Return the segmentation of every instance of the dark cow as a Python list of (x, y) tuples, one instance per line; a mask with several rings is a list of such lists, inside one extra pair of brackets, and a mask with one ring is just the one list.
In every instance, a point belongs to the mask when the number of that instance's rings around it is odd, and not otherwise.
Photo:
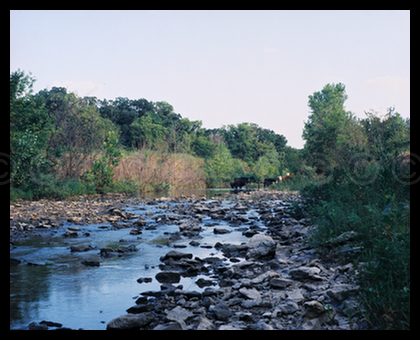
[(278, 181), (278, 179), (266, 178), (264, 181), (263, 185), (265, 186), (263, 187), (267, 187)]
[(236, 178), (233, 180), (235, 181), (230, 183), (231, 188), (236, 189), (241, 188), (247, 184), (248, 183), (255, 182), (255, 179), (252, 177), (249, 178), (245, 177), (239, 177), (241, 178)]

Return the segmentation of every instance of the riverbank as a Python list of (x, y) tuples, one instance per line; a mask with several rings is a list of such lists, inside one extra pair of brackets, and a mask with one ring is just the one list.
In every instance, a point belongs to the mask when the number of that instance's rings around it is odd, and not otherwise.
[[(354, 295), (360, 287), (352, 280), (357, 269), (350, 263), (342, 265), (322, 260), (305, 241), (312, 227), (309, 217), (292, 217), (290, 207), (304, 204), (298, 192), (260, 191), (248, 193), (223, 193), (208, 201), (204, 197), (186, 196), (175, 198), (129, 198), (123, 196), (80, 198), (70, 201), (56, 201), (20, 202), (11, 204), (11, 234), (39, 234), (45, 230), (60, 229), (60, 224), (71, 220), (73, 224), (87, 225), (95, 221), (119, 228), (130, 228), (125, 233), (141, 239), (150, 230), (161, 228), (165, 225), (173, 224), (175, 230), (168, 233), (155, 245), (162, 255), (156, 260), (156, 270), (133, 281), (132, 285), (138, 286), (140, 293), (133, 306), (127, 299), (127, 314), (114, 315), (105, 321), (108, 329), (308, 329), (361, 329), (362, 325)], [(91, 267), (94, 272), (102, 269), (109, 257), (122, 255), (115, 248), (104, 247), (88, 249), (101, 267)], [(220, 237), (239, 234), (244, 241), (238, 242), (215, 241)], [(186, 286), (181, 283), (187, 279), (195, 284)], [(141, 209), (137, 215), (133, 214), (134, 209)], [(34, 226), (29, 228), (18, 223)], [(12, 229), (22, 227), (22, 231)]]
[(123, 220), (125, 218), (110, 208), (123, 204), (128, 197), (124, 194), (109, 193), (104, 195), (76, 196), (69, 199), (61, 200), (54, 200), (42, 199), (37, 201), (19, 200), (15, 202), (10, 202), (10, 241), (25, 237), (36, 237), (46, 232), (54, 230), (64, 223), (68, 222), (81, 225), (92, 223), (104, 223), (108, 222), (113, 223)]

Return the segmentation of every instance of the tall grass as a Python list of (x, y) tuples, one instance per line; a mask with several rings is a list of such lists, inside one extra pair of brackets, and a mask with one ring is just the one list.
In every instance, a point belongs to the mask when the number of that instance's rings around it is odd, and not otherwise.
[(205, 182), (204, 163), (203, 159), (186, 154), (178, 154), (154, 151), (144, 148), (143, 149), (125, 153), (119, 164), (114, 170), (115, 175), (114, 180), (119, 181), (127, 180), (131, 181), (143, 192), (166, 190), (174, 188), (186, 189), (187, 188), (201, 188), (205, 187)]
[[(137, 194), (141, 192), (164, 191), (176, 188), (183, 189), (202, 188), (206, 187), (206, 175), (204, 169), (204, 159), (187, 154), (161, 152), (144, 149), (134, 151), (125, 151), (119, 165), (113, 169), (114, 174), (112, 183), (103, 188), (102, 192), (120, 192), (130, 194)], [(66, 178), (62, 170), (70, 166), (68, 157), (64, 157), (51, 174), (41, 174), (37, 173), (31, 174), (34, 183), (29, 191), (10, 187), (10, 199), (14, 201), (21, 198), (35, 200), (45, 197), (56, 199), (64, 199), (71, 196), (90, 194), (98, 194), (95, 189), (83, 175), (88, 170), (92, 167), (92, 163), (95, 158), (94, 155), (88, 155), (81, 163), (77, 174), (79, 178)], [(101, 154), (95, 156), (101, 157)]]

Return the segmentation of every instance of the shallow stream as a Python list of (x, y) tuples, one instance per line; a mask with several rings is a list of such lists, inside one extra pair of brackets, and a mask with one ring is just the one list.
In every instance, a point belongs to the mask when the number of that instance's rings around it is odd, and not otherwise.
[[(56, 322), (73, 329), (104, 329), (110, 320), (124, 313), (130, 307), (134, 305), (141, 292), (148, 290), (160, 290), (160, 283), (156, 281), (155, 276), (159, 271), (159, 258), (175, 248), (167, 246), (165, 240), (173, 233), (179, 230), (176, 224), (159, 224), (153, 219), (154, 215), (165, 213), (168, 209), (162, 208), (162, 204), (172, 209), (178, 204), (189, 204), (182, 201), (175, 203), (169, 201), (155, 205), (126, 205), (125, 211), (133, 213), (146, 219), (147, 225), (140, 235), (130, 235), (131, 228), (115, 229), (108, 223), (84, 225), (77, 225), (66, 223), (55, 229), (55, 233), (48, 236), (17, 241), (10, 251), (10, 257), (21, 260), (19, 265), (10, 267), (10, 329), (27, 329), (29, 323), (43, 320)], [(183, 237), (172, 245), (187, 246), (178, 250), (184, 252), (193, 253), (194, 257), (223, 256), (214, 246), (216, 242), (239, 244), (250, 240), (242, 234), (241, 225), (232, 226), (227, 221), (210, 219), (207, 215), (199, 224), (204, 228), (200, 233), (199, 246), (189, 246), (190, 239)], [(105, 247), (118, 248), (135, 245), (138, 251), (108, 258), (101, 258), (99, 249)], [(202, 276), (182, 278), (180, 282), (186, 290), (203, 291), (195, 283)], [(215, 194), (214, 190), (197, 189), (197, 191), (186, 190), (175, 195), (194, 193), (197, 197), (205, 195), (208, 200)], [(72, 226), (81, 228), (80, 237), (70, 238), (62, 236), (67, 228)], [(70, 246), (82, 244), (91, 245), (94, 249), (84, 252), (70, 252)], [(260, 225), (256, 219), (259, 213), (251, 209), (244, 216), (251, 217), (253, 225)], [(226, 227), (233, 232), (226, 234), (214, 234), (213, 229), (218, 226)], [(100, 262), (100, 267), (89, 267), (80, 263), (85, 260), (95, 260)], [(139, 277), (149, 277), (154, 280), (150, 283), (136, 283)], [(236, 202), (222, 201), (227, 208), (235, 206)], [(155, 229), (146, 227), (155, 224)], [(212, 248), (202, 248), (203, 244)]]

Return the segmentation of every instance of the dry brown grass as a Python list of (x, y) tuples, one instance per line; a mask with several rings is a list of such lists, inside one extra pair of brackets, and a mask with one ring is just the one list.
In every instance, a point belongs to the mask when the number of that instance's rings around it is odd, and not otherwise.
[(204, 163), (203, 159), (186, 154), (177, 154), (161, 153), (145, 149), (143, 149), (125, 154), (119, 164), (114, 170), (115, 175), (114, 180), (121, 180), (128, 179), (133, 181), (139, 186), (141, 191), (145, 191), (162, 190), (172, 188), (179, 188), (181, 189), (205, 187), (205, 175), (203, 167)]

